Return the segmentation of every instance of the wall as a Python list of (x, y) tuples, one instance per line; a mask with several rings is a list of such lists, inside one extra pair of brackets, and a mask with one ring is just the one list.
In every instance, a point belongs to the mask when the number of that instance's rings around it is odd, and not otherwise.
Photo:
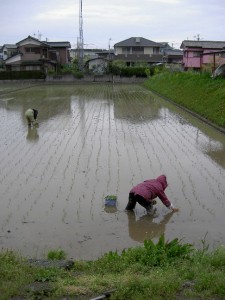
[(48, 83), (55, 82), (75, 82), (79, 83), (86, 82), (104, 82), (123, 83), (141, 83), (147, 80), (145, 79), (147, 78), (137, 78), (136, 76), (130, 77), (124, 77), (108, 75), (97, 76), (91, 75), (85, 75), (84, 78), (80, 79), (78, 79), (74, 78), (74, 76), (70, 74), (66, 74), (68, 75), (47, 75), (46, 78), (46, 82), (50, 82)]

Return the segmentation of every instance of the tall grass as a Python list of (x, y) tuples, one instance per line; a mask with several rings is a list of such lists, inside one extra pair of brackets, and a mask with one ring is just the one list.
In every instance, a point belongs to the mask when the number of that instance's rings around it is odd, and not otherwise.
[(145, 86), (150, 89), (157, 92), (166, 97), (169, 98), (178, 104), (183, 106), (189, 109), (217, 125), (225, 128), (225, 79), (223, 78), (212, 79), (208, 73), (204, 73), (202, 74), (194, 72), (181, 72), (177, 73), (163, 72), (154, 76), (145, 82)]

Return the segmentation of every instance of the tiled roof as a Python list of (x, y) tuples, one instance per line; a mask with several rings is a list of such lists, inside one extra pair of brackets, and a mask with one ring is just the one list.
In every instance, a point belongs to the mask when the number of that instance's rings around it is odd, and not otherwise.
[(182, 49), (188, 47), (206, 48), (207, 49), (220, 49), (225, 48), (225, 41), (201, 41), (193, 40), (195, 41), (189, 40), (184, 40), (181, 45), (180, 48)]
[(36, 38), (32, 37), (33, 36), (28, 36), (28, 37), (18, 42), (17, 45), (26, 40), (33, 40), (47, 46), (52, 47), (64, 47), (71, 48), (71, 46), (70, 42), (66, 41), (52, 42), (41, 41)]
[(5, 47), (9, 49), (16, 49), (17, 47), (17, 45), (13, 44), (5, 44), (1, 47)]
[(117, 43), (113, 46), (116, 47), (132, 47), (136, 46), (149, 47), (162, 47), (162, 45), (153, 41), (140, 37), (132, 37), (130, 38), (125, 40)]
[(165, 54), (170, 55), (179, 56), (183, 56), (183, 51), (181, 50), (175, 49), (171, 49), (167, 50), (167, 48), (164, 52)]
[(64, 47), (71, 48), (71, 46), (70, 42), (64, 41), (60, 42), (46, 42), (44, 43), (52, 47)]
[(33, 37), (29, 35), (29, 36), (22, 40), (16, 43), (17, 45), (21, 43), (26, 40), (33, 40), (39, 43), (44, 44), (46, 43), (42, 41), (41, 41), (36, 38)]

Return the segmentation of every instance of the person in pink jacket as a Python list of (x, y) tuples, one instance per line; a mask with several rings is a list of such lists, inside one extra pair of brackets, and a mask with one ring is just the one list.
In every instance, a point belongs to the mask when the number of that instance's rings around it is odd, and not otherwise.
[(168, 186), (166, 176), (162, 175), (154, 179), (145, 180), (144, 182), (140, 183), (132, 188), (129, 193), (129, 200), (127, 206), (126, 205), (126, 210), (133, 210), (135, 207), (137, 202), (147, 210), (147, 213), (152, 213), (153, 209), (153, 205), (154, 205), (156, 201), (154, 199), (158, 197), (162, 202), (165, 206), (174, 212), (178, 211), (169, 200), (164, 192), (167, 186)]

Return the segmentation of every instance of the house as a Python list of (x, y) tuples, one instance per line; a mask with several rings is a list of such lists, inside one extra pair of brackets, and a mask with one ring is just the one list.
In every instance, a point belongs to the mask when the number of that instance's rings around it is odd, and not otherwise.
[(179, 64), (181, 65), (183, 61), (183, 51), (178, 49), (168, 49), (163, 52), (164, 57), (164, 61), (168, 64)]
[(12, 56), (17, 53), (17, 46), (13, 44), (4, 44), (2, 47), (2, 54), (3, 60), (6, 60), (7, 58)]
[[(114, 54), (114, 49), (107, 50), (103, 49), (83, 49), (84, 61), (85, 64), (89, 70), (93, 70), (93, 66), (95, 66), (94, 68), (99, 65), (99, 69), (103, 69), (102, 68), (103, 63), (105, 65), (107, 60), (109, 61), (113, 60)], [(79, 53), (79, 49), (71, 49), (70, 51), (70, 55), (71, 59), (78, 58)]]
[[(102, 49), (83, 49), (84, 63), (86, 68), (90, 73), (99, 74), (104, 74), (107, 70), (109, 61), (112, 61), (114, 56), (114, 49), (108, 49), (110, 50)], [(80, 49), (71, 49), (70, 52), (71, 59), (78, 58)]]
[(0, 46), (0, 69), (2, 67), (3, 61), (3, 46)]
[(132, 66), (138, 63), (146, 63), (149, 65), (163, 62), (163, 55), (164, 54), (160, 53), (160, 49), (162, 46), (161, 44), (141, 37), (132, 37), (130, 38), (125, 40), (117, 43), (114, 45), (114, 53), (115, 55), (114, 60), (120, 60), (125, 61), (127, 66)]
[[(83, 55), (85, 60), (85, 58), (89, 59), (93, 59), (98, 57), (98, 54), (97, 56), (96, 51), (99, 51), (99, 49), (83, 49)], [(76, 48), (74, 49), (70, 49), (70, 55), (71, 59), (74, 59), (79, 57), (79, 53), (80, 49)]]
[(193, 70), (210, 69), (212, 72), (220, 65), (225, 63), (225, 41), (211, 41), (191, 40), (184, 40), (179, 48), (183, 49), (183, 64), (184, 70), (193, 69)]
[(114, 49), (111, 49), (107, 50), (102, 50), (95, 53), (98, 55), (98, 58), (103, 58), (109, 60), (107, 61), (111, 61), (113, 60), (115, 56), (114, 53)]
[[(84, 60), (94, 59), (99, 57), (100, 55), (101, 57), (101, 54), (106, 52), (108, 50), (100, 49), (90, 49), (86, 48), (88, 49), (83, 49), (83, 52)], [(74, 49), (70, 49), (70, 56), (72, 59), (77, 58), (79, 57), (79, 53), (80, 49), (76, 48)]]
[(166, 42), (161, 42), (162, 48), (161, 46), (160, 51), (163, 55), (164, 61), (165, 62), (168, 64), (180, 64), (181, 66), (183, 59), (183, 51), (179, 49), (175, 49), (172, 47)]
[[(3, 59), (6, 70), (18, 71), (27, 70), (44, 70), (49, 69), (56, 70), (57, 66), (61, 64), (69, 63), (70, 59), (69, 52), (69, 48), (71, 47), (69, 42), (49, 42), (41, 41), (33, 37), (29, 36), (23, 40), (18, 42), (14, 47), (10, 48), (6, 47), (6, 45), (3, 46)], [(14, 51), (11, 50), (14, 49)]]
[(101, 58), (96, 58), (88, 60), (86, 63), (87, 66), (90, 73), (92, 73), (96, 75), (102, 75), (106, 73), (108, 65), (108, 60), (100, 57)]

